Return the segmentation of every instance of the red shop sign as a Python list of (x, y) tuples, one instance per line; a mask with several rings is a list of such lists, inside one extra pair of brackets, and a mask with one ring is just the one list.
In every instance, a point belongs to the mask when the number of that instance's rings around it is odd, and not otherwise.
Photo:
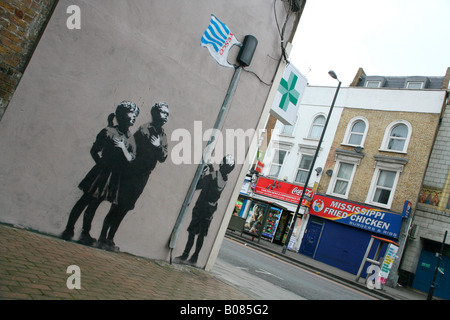
[[(296, 185), (281, 181), (260, 177), (256, 185), (254, 192), (261, 195), (296, 204), (300, 201), (304, 187)], [(313, 190), (308, 187), (305, 193), (305, 198), (312, 198), (313, 194)], [(304, 199), (302, 205), (306, 205), (308, 199)]]

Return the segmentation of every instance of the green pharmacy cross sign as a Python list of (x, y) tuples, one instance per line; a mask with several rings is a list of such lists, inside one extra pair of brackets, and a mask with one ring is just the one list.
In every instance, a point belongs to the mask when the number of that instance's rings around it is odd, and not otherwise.
[(298, 115), (299, 106), (304, 92), (307, 86), (307, 80), (290, 62), (284, 69), (278, 87), (273, 88), (275, 92), (270, 112), (270, 114), (285, 125), (293, 125), (295, 122)]
[(295, 88), (298, 80), (298, 76), (295, 73), (291, 72), (290, 76), (288, 81), (287, 81), (283, 78), (282, 80), (281, 78), (280, 86), (278, 91), (282, 94), (282, 98), (279, 106), (283, 111), (287, 111), (290, 102), (296, 106), (299, 100), (300, 94)]

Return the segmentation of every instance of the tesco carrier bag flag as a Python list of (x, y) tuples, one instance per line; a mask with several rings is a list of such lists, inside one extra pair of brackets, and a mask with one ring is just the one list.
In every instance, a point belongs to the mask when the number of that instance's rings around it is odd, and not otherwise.
[(243, 46), (235, 37), (228, 27), (213, 15), (211, 15), (210, 23), (203, 36), (201, 40), (201, 46), (206, 47), (209, 51), (212, 57), (222, 66), (227, 67), (234, 68), (234, 66), (228, 63), (227, 59), (230, 48), (234, 45)]

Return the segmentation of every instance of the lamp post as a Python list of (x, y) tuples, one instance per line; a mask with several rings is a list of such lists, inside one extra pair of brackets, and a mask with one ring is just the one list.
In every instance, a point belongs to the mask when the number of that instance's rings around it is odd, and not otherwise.
[(335, 72), (331, 70), (328, 73), (331, 77), (339, 82), (335, 95), (330, 108), (329, 113), (324, 126), (314, 157), (312, 161), (310, 169), (303, 189), (302, 194), (295, 213), (293, 218), (289, 232), (285, 242), (283, 246), (282, 253), (284, 254), (286, 253), (287, 245), (290, 241), (294, 228), (297, 217), (303, 202), (308, 184), (313, 171), (318, 154), (320, 150), (327, 127), (332, 114), (337, 97), (342, 83), (338, 78)]

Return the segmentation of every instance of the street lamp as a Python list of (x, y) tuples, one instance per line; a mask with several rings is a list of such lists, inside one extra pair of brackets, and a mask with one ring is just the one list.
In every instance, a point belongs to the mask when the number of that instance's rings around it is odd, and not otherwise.
[(334, 71), (330, 70), (328, 73), (331, 77), (339, 82), (335, 95), (330, 108), (329, 113), (324, 126), (318, 145), (313, 159), (311, 165), (302, 193), (302, 194), (292, 221), (291, 225), (286, 241), (283, 246), (282, 253), (284, 254), (286, 253), (287, 245), (290, 241), (294, 228), (297, 217), (298, 214), (303, 201), (310, 178), (314, 169), (315, 163), (322, 144), (325, 133), (330, 119), (332, 114), (337, 97), (342, 83), (338, 78)]
[(334, 79), (335, 79), (339, 81), (337, 76), (335, 72), (332, 70), (331, 70), (327, 73)]

